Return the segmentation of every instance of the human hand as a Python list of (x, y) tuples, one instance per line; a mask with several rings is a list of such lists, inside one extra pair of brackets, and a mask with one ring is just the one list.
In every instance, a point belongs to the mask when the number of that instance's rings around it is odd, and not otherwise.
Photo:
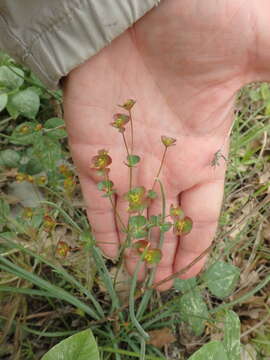
[[(128, 97), (138, 101), (133, 110), (135, 133), (134, 152), (142, 158), (139, 168), (134, 170), (134, 184), (151, 188), (162, 156), (161, 134), (177, 138), (177, 146), (170, 150), (160, 177), (166, 190), (167, 204), (180, 204), (186, 214), (194, 220), (192, 232), (179, 240), (170, 232), (166, 234), (162, 252), (164, 256), (158, 266), (155, 281), (159, 281), (186, 266), (203, 252), (212, 242), (216, 229), (223, 195), (224, 177), (226, 164), (223, 160), (218, 167), (211, 166), (214, 155), (220, 148), (226, 157), (228, 150), (228, 136), (232, 124), (233, 104), (236, 91), (245, 84), (255, 80), (260, 80), (266, 76), (270, 53), (261, 49), (267, 40), (269, 22), (265, 18), (270, 12), (266, 0), (260, 2), (237, 0), (208, 1), (207, 5), (199, 0), (165, 0), (98, 54), (71, 72), (65, 82), (64, 97), (65, 115), (72, 155), (78, 171), (90, 221), (93, 227), (97, 241), (106, 256), (113, 257), (117, 255), (119, 244), (124, 238), (117, 227), (109, 200), (101, 197), (97, 190), (96, 179), (90, 168), (91, 158), (101, 149), (108, 149), (113, 160), (110, 175), (117, 190), (117, 209), (122, 218), (127, 221), (127, 204), (121, 196), (128, 190), (128, 169), (123, 162), (127, 158), (119, 133), (108, 124), (112, 121), (112, 114), (119, 111), (115, 105), (123, 103)], [(183, 278), (195, 276), (205, 263), (203, 258), (184, 274)], [(161, 213), (161, 200), (155, 200), (148, 210), (149, 215)], [(127, 270), (132, 273), (137, 261), (129, 255), (126, 260)], [(160, 290), (168, 289), (173, 283), (167, 282), (161, 286)]]

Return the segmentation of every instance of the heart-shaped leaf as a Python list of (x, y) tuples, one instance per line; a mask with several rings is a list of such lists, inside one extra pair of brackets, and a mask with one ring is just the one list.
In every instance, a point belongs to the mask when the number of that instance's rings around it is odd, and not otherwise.
[(240, 358), (241, 350), (240, 333), (241, 335), (240, 322), (238, 315), (235, 312), (231, 311), (227, 311), (226, 314), (224, 321), (224, 338), (223, 342), (224, 348), (225, 348), (229, 359), (232, 360), (239, 360)]
[(219, 298), (223, 299), (231, 294), (234, 290), (240, 275), (240, 270), (233, 265), (220, 261), (218, 261), (209, 268), (203, 276), (203, 278), (206, 282), (207, 286), (212, 294)]
[(41, 360), (72, 360), (76, 359), (77, 360), (100, 360), (97, 344), (93, 335), (90, 329), (87, 329), (69, 337), (56, 345), (43, 356)]
[(18, 88), (23, 84), (24, 80), (24, 71), (14, 66), (9, 66), (3, 65), (1, 66), (0, 67), (0, 94), (7, 93), (8, 93)]
[(195, 335), (200, 336), (203, 332), (205, 327), (205, 323), (208, 317), (208, 311), (207, 306), (199, 290), (196, 289), (191, 291), (186, 292), (180, 299), (179, 304), (179, 308), (180, 318), (185, 322), (190, 325), (191, 328)]
[(222, 343), (218, 341), (211, 341), (203, 346), (191, 356), (188, 360), (230, 360), (227, 356), (224, 347)]
[(15, 119), (20, 115), (21, 115), (29, 119), (35, 119), (36, 116), (38, 112), (40, 104), (40, 99), (36, 92), (30, 89), (26, 89), (21, 91), (20, 91), (10, 96), (8, 100), (7, 109), (10, 115)]

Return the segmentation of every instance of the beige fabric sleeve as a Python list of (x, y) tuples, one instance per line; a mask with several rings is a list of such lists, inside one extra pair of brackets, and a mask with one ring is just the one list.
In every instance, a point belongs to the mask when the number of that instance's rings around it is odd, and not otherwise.
[(158, 4), (160, 0), (0, 0), (0, 48), (10, 54), (19, 62), (28, 66), (49, 88), (56, 88), (61, 77), (69, 73), (72, 69), (92, 56), (123, 32), (153, 7)]

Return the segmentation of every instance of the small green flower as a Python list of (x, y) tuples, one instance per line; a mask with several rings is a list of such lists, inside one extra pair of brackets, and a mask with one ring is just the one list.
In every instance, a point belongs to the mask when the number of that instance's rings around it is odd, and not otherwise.
[(136, 101), (132, 99), (128, 99), (123, 105), (118, 105), (121, 107), (125, 109), (126, 110), (130, 111), (134, 105), (135, 105)]
[(143, 260), (147, 262), (147, 263), (151, 265), (155, 265), (155, 264), (159, 263), (162, 257), (162, 253), (160, 249), (156, 248), (150, 248), (152, 249), (148, 249), (143, 257)]
[(173, 204), (171, 204), (170, 207), (170, 215), (172, 219), (180, 219), (180, 220), (184, 218), (185, 215), (183, 210), (178, 206), (173, 206)]
[(152, 265), (156, 264), (160, 261), (162, 257), (162, 253), (160, 249), (156, 248), (151, 248), (151, 245), (149, 241), (145, 240), (139, 240), (134, 243), (133, 246), (137, 251), (138, 255), (143, 255), (143, 261), (144, 261), (150, 265)]
[(175, 145), (176, 141), (177, 140), (171, 137), (163, 136), (161, 136), (161, 140), (165, 147), (169, 147)]
[(146, 197), (146, 189), (142, 186), (141, 186), (131, 189), (128, 193), (124, 194), (124, 198), (129, 202), (128, 212), (138, 212), (143, 210), (148, 207), (149, 203), (148, 199)]
[(124, 132), (125, 130), (125, 125), (130, 121), (130, 117), (129, 116), (125, 114), (118, 113), (113, 116), (114, 120), (111, 124), (111, 125), (119, 130), (119, 132)]
[(179, 219), (175, 221), (173, 229), (175, 234), (175, 235), (180, 236), (188, 234), (192, 229), (193, 223), (192, 219), (188, 217), (184, 217), (183, 219)]
[(92, 162), (91, 168), (92, 168), (99, 171), (105, 170), (112, 162), (112, 160), (110, 156), (108, 155), (108, 151), (103, 149), (98, 151), (98, 155), (94, 156), (92, 159), (91, 164)]

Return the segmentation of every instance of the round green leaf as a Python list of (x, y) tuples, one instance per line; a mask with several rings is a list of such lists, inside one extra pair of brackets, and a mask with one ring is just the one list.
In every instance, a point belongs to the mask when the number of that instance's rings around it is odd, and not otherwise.
[(141, 215), (136, 215), (138, 216), (134, 216), (130, 217), (129, 222), (131, 226), (140, 227), (142, 227), (146, 225), (147, 221), (146, 217), (145, 217)]
[(172, 226), (172, 223), (168, 222), (164, 223), (160, 225), (160, 229), (162, 232), (166, 232), (170, 230)]
[(69, 337), (56, 345), (43, 356), (41, 360), (75, 360), (73, 359), (80, 360), (100, 360), (97, 344), (93, 335), (90, 329), (87, 329)]
[(18, 88), (23, 84), (24, 80), (24, 71), (14, 66), (9, 66), (3, 65), (1, 66), (0, 67), (0, 94), (7, 93), (8, 93)]
[(112, 190), (113, 186), (114, 185), (112, 181), (108, 180), (103, 180), (105, 181), (102, 181), (97, 184), (98, 190), (103, 191), (108, 191), (108, 192)]
[(35, 158), (31, 158), (24, 166), (24, 171), (21, 172), (23, 172), (30, 175), (34, 175), (38, 174), (44, 170), (43, 166), (42, 165), (39, 160), (40, 159)]
[(0, 94), (0, 112), (5, 108), (7, 104), (8, 98), (7, 94)]
[(230, 295), (234, 290), (240, 275), (240, 270), (233, 265), (220, 261), (218, 261), (209, 268), (203, 276), (204, 281), (205, 280), (208, 287), (211, 293), (215, 296), (222, 299)]
[(15, 168), (19, 165), (21, 157), (19, 153), (11, 149), (5, 149), (7, 150), (0, 151), (0, 165), (3, 166), (10, 168)]
[(10, 96), (7, 106), (7, 109), (9, 113), (13, 118), (17, 118), (18, 115), (21, 115), (29, 119), (35, 119), (36, 116), (38, 112), (40, 104), (40, 99), (36, 92), (29, 88), (18, 92), (13, 95)]
[(188, 360), (229, 360), (229, 359), (226, 354), (223, 344), (219, 341), (212, 341), (204, 345), (190, 357), (189, 358)]
[(137, 155), (129, 155), (127, 156), (128, 166), (132, 167), (139, 163), (140, 159), (141, 158)]
[(153, 199), (157, 198), (157, 196), (158, 196), (156, 192), (152, 190), (149, 190), (147, 194), (147, 196), (148, 198)]

